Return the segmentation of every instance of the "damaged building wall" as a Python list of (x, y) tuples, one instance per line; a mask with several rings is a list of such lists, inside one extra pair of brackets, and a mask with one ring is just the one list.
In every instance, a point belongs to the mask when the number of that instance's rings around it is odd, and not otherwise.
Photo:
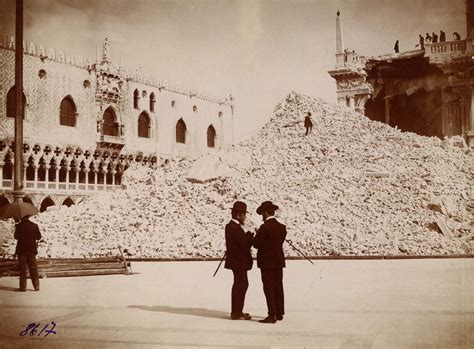
[(368, 80), (375, 89), (365, 106), (365, 114), (371, 119), (387, 123), (404, 131), (411, 132), (426, 136), (435, 136), (442, 138), (463, 134), (468, 127), (467, 123), (469, 111), (470, 90), (459, 94), (459, 89), (453, 89), (450, 85), (449, 76), (437, 66), (429, 63), (428, 59), (424, 57), (419, 53), (415, 52), (410, 55), (401, 56), (397, 59), (379, 60), (373, 60), (367, 64)]
[(371, 99), (366, 103), (365, 113), (370, 119), (387, 123), (393, 127), (397, 127), (403, 131), (416, 133), (421, 135), (442, 137), (441, 93), (439, 90), (427, 92), (422, 89), (410, 95), (402, 94), (393, 96), (389, 100), (389, 117), (386, 116), (385, 104), (387, 99), (384, 96), (383, 90), (375, 100)]
[[(470, 147), (474, 147), (474, 59), (474, 48), (473, 44), (474, 30), (474, 1), (466, 0), (467, 38), (433, 43), (426, 41), (424, 47), (411, 51), (390, 53), (377, 56), (367, 57), (357, 56), (358, 60), (349, 59), (350, 52), (341, 48), (336, 52), (336, 67), (328, 72), (336, 81), (338, 102), (342, 105), (349, 99), (348, 107), (365, 114), (370, 119), (386, 123), (405, 131), (427, 136), (435, 136), (441, 138), (456, 136), (462, 136)], [(336, 21), (340, 26), (340, 12)], [(354, 103), (358, 95), (360, 103)], [(354, 79), (361, 83), (353, 84)]]

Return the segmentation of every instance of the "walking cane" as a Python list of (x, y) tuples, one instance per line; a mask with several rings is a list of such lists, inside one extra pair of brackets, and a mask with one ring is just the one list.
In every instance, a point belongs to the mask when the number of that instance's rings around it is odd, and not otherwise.
[(302, 256), (312, 264), (314, 265), (314, 263), (305, 255), (298, 249), (294, 246), (291, 240), (287, 239), (285, 241), (289, 243), (291, 247), (295, 250)]
[(215, 277), (220, 267), (226, 256), (226, 252), (225, 252), (221, 260), (220, 261), (220, 262), (216, 270), (213, 275), (213, 277)]

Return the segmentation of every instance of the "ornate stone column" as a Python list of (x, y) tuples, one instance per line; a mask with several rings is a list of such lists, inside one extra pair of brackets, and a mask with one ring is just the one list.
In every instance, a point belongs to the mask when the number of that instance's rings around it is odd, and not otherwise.
[(47, 164), (45, 166), (45, 188), (48, 189), (49, 189), (49, 170), (51, 166)]
[[(3, 188), (3, 169), (4, 163), (1, 159), (0, 161), (0, 188)], [(3, 158), (4, 160), (4, 155), (0, 155), (2, 160)]]
[(69, 186), (69, 173), (71, 169), (72, 168), (68, 165), (67, 167), (66, 165), (66, 182)]
[(90, 171), (90, 169), (86, 167), (84, 170), (85, 170), (85, 180), (86, 190), (88, 190), (89, 180), (89, 175), (88, 175)]
[(59, 172), (60, 166), (56, 166), (55, 184), (55, 189), (58, 189), (59, 185)]
[(33, 164), (34, 170), (34, 188), (37, 189), (38, 185), (37, 187), (38, 181), (38, 174), (39, 164), (35, 164), (37, 163)]

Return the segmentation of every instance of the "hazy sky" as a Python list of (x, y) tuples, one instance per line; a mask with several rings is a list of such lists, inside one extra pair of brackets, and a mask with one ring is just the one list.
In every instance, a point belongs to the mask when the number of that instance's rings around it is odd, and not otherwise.
[[(24, 0), (25, 40), (53, 46), (72, 54), (95, 59), (97, 46), (107, 36), (109, 40), (112, 59), (117, 65), (121, 50), (124, 66), (133, 70), (141, 66), (142, 71), (160, 80), (168, 80), (183, 86), (221, 96), (233, 93), (236, 103), (236, 136), (246, 135), (257, 129), (268, 119), (276, 103), (292, 90), (335, 101), (335, 82), (326, 72), (335, 65), (335, 21), (337, 9), (341, 11), (345, 46), (362, 54), (373, 55), (392, 52), (395, 40), (400, 40), (400, 51), (413, 49), (419, 33), (446, 31), (449, 40), (454, 30), (466, 36), (466, 26), (464, 0), (295, 0), (291, 1), (249, 0), (175, 0), (171, 1), (149, 0)], [(14, 33), (14, 0), (0, 0), (0, 32), (10, 36)]]

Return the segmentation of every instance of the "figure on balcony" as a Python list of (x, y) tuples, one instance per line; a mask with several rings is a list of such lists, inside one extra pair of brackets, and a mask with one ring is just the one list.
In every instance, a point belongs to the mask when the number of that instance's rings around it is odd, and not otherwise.
[(433, 32), (432, 35), (432, 43), (437, 43), (438, 41), (438, 36), (437, 34)]
[(428, 43), (430, 43), (432, 40), (432, 38), (430, 34), (428, 33), (426, 33), (425, 41)]
[(458, 32), (454, 32), (453, 35), (453, 40), (456, 41), (457, 41), (461, 40), (460, 34)]
[(399, 40), (396, 40), (394, 48), (395, 53), (399, 53)]
[(441, 42), (445, 42), (446, 40), (446, 33), (442, 30), (440, 31), (439, 40)]
[(420, 46), (420, 49), (423, 50), (424, 50), (424, 39), (422, 35), (420, 33), (419, 35), (419, 43), (416, 45), (414, 46), (416, 47)]

